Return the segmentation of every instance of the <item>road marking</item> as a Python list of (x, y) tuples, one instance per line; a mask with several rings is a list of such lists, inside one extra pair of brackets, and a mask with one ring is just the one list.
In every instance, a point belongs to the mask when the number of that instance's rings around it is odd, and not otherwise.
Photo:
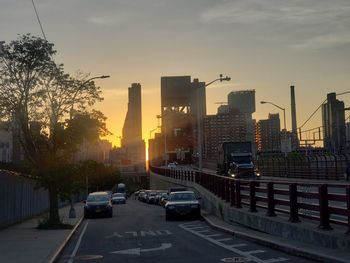
[(234, 240), (231, 238), (224, 238), (222, 239), (218, 239), (215, 241), (221, 242)]
[(172, 244), (170, 243), (162, 243), (160, 247), (152, 248), (148, 249), (134, 248), (123, 250), (111, 252), (109, 253), (114, 254), (119, 254), (132, 255), (136, 255), (140, 256), (141, 254), (141, 252), (150, 252), (162, 250), (164, 251), (165, 250), (172, 247)]
[(73, 259), (75, 256), (79, 248), (83, 235), (84, 235), (88, 225), (89, 221), (88, 219), (79, 237), (75, 247), (71, 255), (70, 254), (70, 258), (67, 263), (73, 263)]
[(230, 247), (235, 248), (247, 246), (247, 244), (243, 243), (238, 243), (240, 244), (227, 245)]
[(252, 254), (262, 253), (265, 251), (261, 250), (257, 250), (245, 252), (238, 249), (236, 248), (239, 247), (247, 246), (248, 245), (243, 243), (231, 245), (227, 245), (221, 242), (201, 233), (202, 231), (195, 231), (187, 226), (186, 224), (180, 224), (179, 227), (199, 237), (217, 245), (223, 248), (239, 255), (242, 257), (247, 258), (248, 261), (252, 261), (258, 263), (269, 263), (280, 262), (288, 260), (289, 259), (284, 258), (280, 258), (266, 259), (264, 260), (257, 257)]
[(206, 236), (211, 238), (214, 237), (222, 236), (222, 234), (210, 234), (212, 235), (208, 235)]
[(284, 258), (274, 258), (266, 260), (266, 263), (270, 263), (281, 262), (289, 260), (290, 259)]
[(246, 251), (247, 254), (252, 254), (265, 253), (265, 251), (263, 250), (255, 250), (253, 251)]
[(159, 236), (172, 235), (171, 231), (167, 230), (143, 230), (139, 231), (129, 231), (122, 233), (115, 232), (111, 235), (104, 237), (108, 239), (116, 237), (118, 238), (122, 238), (126, 236), (138, 237), (139, 236), (143, 237), (150, 236)]

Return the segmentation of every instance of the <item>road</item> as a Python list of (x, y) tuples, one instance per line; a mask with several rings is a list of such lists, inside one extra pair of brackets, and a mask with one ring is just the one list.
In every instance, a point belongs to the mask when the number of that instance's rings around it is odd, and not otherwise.
[(182, 262), (196, 263), (231, 262), (255, 262), (259, 263), (288, 262), (303, 263), (312, 261), (297, 257), (238, 238), (226, 233), (212, 229), (205, 221), (165, 221), (165, 212), (162, 207), (143, 203), (135, 200), (128, 199), (127, 204), (114, 206), (114, 218), (100, 218), (84, 220), (79, 229), (65, 248), (58, 262), (62, 263), (85, 262), (99, 262), (148, 263), (165, 262), (169, 263)]

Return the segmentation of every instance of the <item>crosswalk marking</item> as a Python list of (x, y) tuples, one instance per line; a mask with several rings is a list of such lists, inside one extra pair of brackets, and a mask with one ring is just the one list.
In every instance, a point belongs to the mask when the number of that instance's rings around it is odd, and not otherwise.
[(289, 260), (290, 259), (284, 258), (271, 258), (273, 259), (269, 259), (264, 262), (269, 263), (274, 263), (281, 262)]
[(266, 251), (262, 250), (254, 250), (252, 251), (246, 251), (247, 254), (254, 254), (263, 253)]
[[(265, 259), (261, 259), (253, 255), (266, 252), (263, 250), (258, 250), (244, 251), (237, 249), (248, 245), (244, 243), (232, 244), (226, 244), (221, 242), (228, 241), (232, 241), (232, 238), (227, 238), (215, 239), (214, 237), (222, 236), (222, 234), (210, 234), (210, 230), (200, 230), (206, 228), (211, 229), (211, 228), (196, 224), (196, 225), (185, 223), (178, 226), (181, 228), (197, 236), (217, 245), (239, 255), (248, 259), (249, 261), (259, 263), (274, 263), (281, 262), (289, 260), (289, 259), (281, 257), (277, 258)], [(204, 234), (208, 232), (209, 234)]]
[(215, 241), (221, 242), (234, 240), (231, 238), (224, 238), (222, 239), (218, 239)]

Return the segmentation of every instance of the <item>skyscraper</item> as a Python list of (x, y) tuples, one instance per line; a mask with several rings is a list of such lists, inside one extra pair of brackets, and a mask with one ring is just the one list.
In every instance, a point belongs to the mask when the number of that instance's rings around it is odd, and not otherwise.
[(142, 125), (141, 94), (141, 85), (138, 83), (132, 83), (131, 87), (128, 88), (128, 108), (127, 113), (124, 124), (122, 134), (122, 147), (142, 140)]
[(336, 93), (328, 93), (327, 96), (327, 102), (322, 105), (322, 117), (324, 136), (324, 147), (329, 151), (340, 151), (345, 150), (346, 144), (346, 139), (345, 116), (345, 111), (344, 102), (336, 99)]
[(136, 172), (145, 170), (145, 144), (142, 138), (142, 121), (141, 98), (141, 85), (138, 83), (133, 83), (128, 89), (128, 108), (123, 128), (121, 141), (123, 150), (126, 156), (124, 161), (129, 165), (128, 169), (124, 168), (123, 170), (133, 171)]
[(277, 114), (269, 114), (269, 115), (268, 119), (258, 121), (256, 127), (256, 140), (257, 150), (261, 152), (262, 151), (276, 151), (280, 152), (281, 150), (280, 137), (280, 120), (278, 112)]

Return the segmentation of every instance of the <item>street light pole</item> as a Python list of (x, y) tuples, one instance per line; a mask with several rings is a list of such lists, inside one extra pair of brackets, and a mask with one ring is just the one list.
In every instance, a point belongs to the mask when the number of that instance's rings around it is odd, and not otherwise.
[[(199, 171), (202, 171), (202, 140), (201, 123), (202, 111), (202, 107), (200, 107), (200, 87), (198, 87), (197, 90), (197, 133), (198, 161), (198, 165)], [(215, 82), (220, 81), (220, 82), (225, 81), (229, 81), (232, 79), (231, 78), (227, 76), (225, 78), (221, 73), (218, 78), (206, 84), (203, 88), (205, 88)]]
[(286, 121), (285, 108), (283, 108), (271, 102), (266, 101), (262, 101), (259, 103), (264, 104), (270, 104), (278, 108), (283, 111), (284, 125), (284, 131), (286, 131)]
[[(82, 87), (89, 82), (95, 79), (101, 79), (108, 78), (111, 76), (103, 75), (101, 76), (99, 76), (93, 77), (83, 82), (80, 86), (76, 93), (75, 93), (73, 98), (75, 99), (75, 98)], [(75, 209), (73, 203), (72, 197), (71, 196), (70, 201), (71, 205), (69, 213), (69, 218), (76, 218), (76, 214)], [(87, 174), (85, 178), (86, 190), (86, 198), (88, 195), (88, 187), (89, 183), (88, 181), (88, 177)], [(72, 105), (70, 112), (70, 120), (71, 120), (73, 116), (73, 113), (74, 99)]]

